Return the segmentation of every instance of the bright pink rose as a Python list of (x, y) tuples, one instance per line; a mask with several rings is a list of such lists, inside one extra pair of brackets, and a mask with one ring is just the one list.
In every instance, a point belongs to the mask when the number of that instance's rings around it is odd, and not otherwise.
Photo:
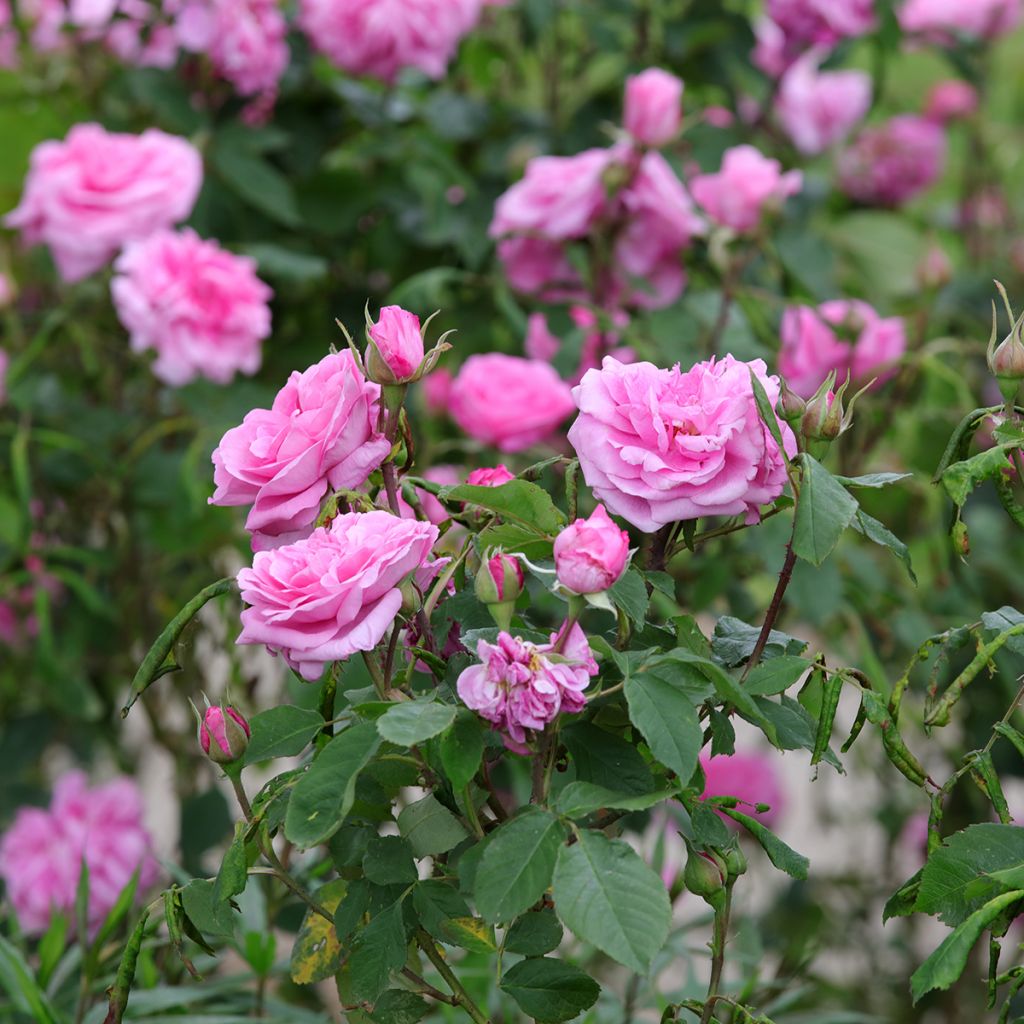
[(882, 382), (893, 374), (895, 365), (906, 351), (905, 324), (900, 317), (883, 318), (868, 304), (858, 300), (834, 300), (822, 304), (817, 310), (804, 306), (790, 307), (783, 313), (779, 359), (779, 371), (793, 391), (808, 399), (831, 372), (835, 370), (839, 383), (849, 376), (856, 386), (876, 376)]
[(271, 317), (268, 303), (273, 292), (257, 277), (255, 260), (223, 251), (216, 242), (204, 240), (188, 228), (178, 231), (159, 231), (143, 240), (129, 243), (115, 262), (111, 293), (120, 321), (130, 333), (133, 352), (156, 351), (153, 373), (166, 384), (179, 387), (201, 376), (220, 384), (229, 384), (237, 371), (250, 376), (261, 367), (261, 342), (270, 335)]
[(386, 306), (381, 309), (378, 321), (368, 329), (368, 333), (387, 368), (396, 381), (408, 380), (415, 374), (424, 358), (424, 344), (418, 316), (397, 306)]
[(229, 705), (226, 709), (216, 706), (207, 707), (201, 723), (199, 733), (200, 743), (204, 753), (218, 764), (230, 764), (239, 760), (244, 753), (251, 733), (251, 728), (245, 718), (233, 707)]
[(646, 146), (661, 147), (671, 141), (679, 132), (681, 120), (681, 104), (684, 85), (679, 78), (659, 68), (650, 68), (639, 74), (627, 78), (625, 93), (624, 126), (626, 130), (636, 142)]
[(524, 346), (527, 357), (533, 360), (550, 361), (558, 354), (561, 346), (560, 340), (550, 331), (546, 316), (540, 312), (529, 315), (527, 326), (527, 331)]
[(31, 936), (44, 933), (55, 913), (65, 914), (74, 928), (76, 892), (83, 858), (89, 871), (88, 930), (94, 934), (137, 869), (140, 873), (139, 892), (145, 892), (155, 881), (159, 870), (152, 852), (152, 840), (143, 823), (143, 800), (133, 780), (119, 777), (90, 790), (84, 774), (71, 771), (56, 783), (50, 809), (21, 808), (0, 843), (0, 873), (22, 930)]
[(183, 139), (150, 128), (141, 135), (110, 133), (97, 124), (84, 123), (73, 126), (64, 142), (46, 141), (34, 149), (21, 203), (3, 221), (9, 227), (20, 229), (28, 244), (44, 243), (49, 247), (62, 279), (75, 282), (100, 268), (127, 242), (144, 238), (189, 216), (202, 182), (202, 161), (197, 151)]
[(619, 528), (609, 516), (603, 505), (599, 504), (588, 520), (580, 518), (560, 532), (554, 543), (554, 558), (558, 582), (564, 587), (577, 594), (597, 593), (607, 590), (622, 576), (629, 558), (629, 537), (627, 532)]
[(941, 175), (945, 161), (946, 141), (943, 129), (932, 121), (913, 115), (899, 115), (880, 125), (865, 129), (839, 157), (838, 168), (840, 187), (852, 198), (867, 205), (899, 207), (931, 186)]
[[(526, 753), (527, 731), (540, 731), (561, 712), (578, 713), (586, 705), (583, 693), (598, 670), (585, 635), (578, 624), (574, 624), (560, 648), (558, 644), (559, 633), (551, 634), (550, 644), (537, 645), (503, 632), (499, 633), (495, 645), (481, 639), (476, 647), (480, 663), (464, 669), (457, 681), (458, 695), (465, 704), (502, 732), (507, 746), (516, 752)], [(546, 655), (559, 654), (560, 660), (550, 660)]]
[(228, 506), (253, 505), (245, 522), (256, 550), (302, 536), (319, 514), (320, 503), (330, 489), (358, 489), (389, 453), (391, 445), (377, 430), (379, 387), (363, 379), (349, 351), (329, 355), (303, 372), (293, 372), (269, 409), (255, 409), (246, 415), (241, 425), (228, 431), (212, 455), (216, 490), (209, 503)]
[(767, 0), (767, 16), (775, 22), (786, 36), (798, 42), (831, 46), (842, 39), (862, 36), (872, 31), (875, 25), (874, 0), (793, 0)]
[(723, 158), (721, 170), (716, 173), (698, 175), (691, 183), (691, 191), (697, 202), (717, 223), (742, 233), (751, 232), (757, 228), (765, 210), (780, 207), (786, 198), (800, 191), (802, 184), (802, 173), (796, 170), (783, 173), (779, 162), (764, 156), (754, 146), (742, 145), (727, 150)]
[[(567, 435), (578, 455), (587, 485), (608, 508), (645, 532), (654, 532), (667, 523), (713, 515), (744, 515), (748, 522), (757, 522), (760, 506), (774, 501), (782, 492), (787, 479), (783, 457), (758, 414), (750, 381), (750, 370), (757, 374), (773, 406), (779, 396), (779, 378), (767, 375), (764, 361), (740, 362), (729, 355), (698, 364), (684, 373), (678, 366), (663, 370), (646, 361), (627, 365), (607, 356), (600, 370), (590, 370), (573, 392), (580, 414)], [(780, 423), (787, 454), (796, 454), (796, 440), (787, 425)]]
[[(700, 755), (700, 765), (705, 774), (706, 782), (703, 798), (718, 796), (731, 796), (745, 802), (737, 808), (741, 813), (756, 816), (764, 825), (771, 827), (780, 819), (785, 805), (784, 792), (774, 761), (770, 756), (737, 752), (731, 755), (709, 756), (706, 752)], [(750, 805), (760, 803), (769, 805), (769, 810), (757, 814)], [(736, 825), (731, 819), (726, 818), (727, 824)]]
[(935, 84), (929, 92), (926, 102), (925, 116), (929, 119), (943, 124), (952, 121), (969, 117), (977, 111), (979, 103), (978, 91), (967, 82), (959, 79), (948, 79)]
[(572, 411), (573, 403), (569, 387), (548, 363), (495, 353), (472, 356), (464, 363), (452, 385), (450, 408), (452, 418), (464, 432), (482, 442), (494, 445), (504, 452), (517, 452), (547, 438)]
[(845, 138), (868, 111), (871, 101), (871, 77), (865, 72), (853, 70), (821, 72), (817, 69), (824, 54), (820, 51), (811, 51), (795, 61), (781, 79), (775, 109), (782, 127), (800, 152), (809, 155), (817, 154)]
[(754, 21), (755, 47), (751, 55), (751, 62), (768, 76), (774, 79), (782, 75), (792, 62), (803, 50), (805, 46), (792, 42), (774, 21), (766, 17), (759, 17)]
[(905, 32), (922, 35), (934, 43), (953, 45), (957, 36), (991, 39), (1011, 31), (1020, 22), (1022, 11), (1021, 0), (908, 0), (899, 11), (900, 24)]
[(307, 681), (317, 681), (327, 663), (344, 659), (358, 651), (372, 651), (395, 621), (402, 603), (400, 584), (427, 565), (438, 531), (432, 524), (396, 517), (384, 511), (338, 515), (328, 527), (320, 527), (304, 540), (255, 555), (252, 568), (241, 569), (237, 579), (246, 606), (241, 614), (242, 628), (238, 644), (264, 644), (273, 652), (280, 653), (294, 671)]
[(499, 486), (516, 478), (503, 463), (493, 468), (485, 467), (476, 469), (470, 472), (466, 480), (467, 484), (478, 486)]
[(301, 0), (299, 23), (314, 47), (347, 72), (374, 77), (391, 84), (403, 68), (416, 68), (429, 78), (438, 79), (443, 77), (461, 39), (475, 24), (481, 8), (481, 0)]

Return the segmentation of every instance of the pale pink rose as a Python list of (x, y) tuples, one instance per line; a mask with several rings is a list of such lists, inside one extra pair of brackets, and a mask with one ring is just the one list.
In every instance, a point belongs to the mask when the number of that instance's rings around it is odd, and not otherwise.
[(812, 50), (794, 62), (782, 77), (775, 105), (776, 113), (784, 130), (801, 153), (815, 155), (842, 140), (865, 115), (870, 107), (872, 90), (870, 74), (854, 70), (820, 72), (819, 65), (825, 55), (823, 51)]
[[(378, 321), (367, 329), (369, 336), (394, 380), (399, 381), (407, 380), (415, 374), (424, 358), (424, 344), (418, 316), (397, 306), (386, 306), (381, 309)], [(372, 355), (368, 351), (367, 360)]]
[(177, 232), (160, 230), (141, 241), (129, 243), (115, 262), (111, 291), (120, 322), (130, 333), (134, 352), (155, 351), (158, 356), (151, 369), (166, 385), (181, 386), (201, 376), (220, 384), (229, 384), (236, 373), (254, 374), (261, 365), (261, 343), (271, 333), (270, 288), (257, 277), (255, 260), (222, 250), (216, 242), (204, 240), (189, 228)]
[(959, 79), (948, 79), (935, 84), (929, 92), (926, 102), (925, 116), (929, 119), (943, 124), (952, 121), (969, 117), (977, 111), (979, 103), (978, 91), (967, 82)]
[(766, 157), (751, 145), (741, 145), (725, 151), (720, 172), (698, 175), (691, 183), (691, 191), (697, 202), (715, 222), (741, 233), (752, 232), (757, 228), (765, 211), (780, 208), (786, 198), (800, 191), (802, 184), (802, 173), (796, 170), (783, 173), (780, 162)]
[(244, 754), (251, 731), (249, 723), (235, 708), (229, 705), (226, 709), (219, 706), (207, 707), (202, 719), (199, 732), (200, 744), (205, 754), (218, 764), (230, 764), (236, 762)]
[(473, 28), (480, 13), (481, 0), (300, 0), (299, 24), (314, 47), (349, 73), (371, 76), (391, 84), (403, 68), (416, 68), (429, 78), (438, 79), (443, 77), (462, 37)]
[(587, 594), (605, 591), (621, 577), (629, 559), (629, 537), (627, 532), (619, 528), (609, 516), (603, 505), (599, 504), (588, 520), (580, 518), (561, 531), (555, 540), (553, 550), (557, 579), (562, 586), (577, 594)]
[[(585, 635), (578, 624), (574, 624), (561, 646), (558, 642), (562, 632), (551, 634), (550, 644), (537, 645), (504, 632), (499, 633), (495, 644), (480, 639), (476, 647), (479, 663), (464, 669), (457, 681), (457, 692), (463, 702), (502, 732), (507, 747), (518, 752), (525, 752), (529, 733), (542, 730), (561, 713), (578, 713), (585, 705), (584, 691), (598, 670)], [(548, 654), (559, 654), (558, 660), (548, 659)]]
[(158, 867), (152, 851), (152, 840), (143, 823), (143, 800), (133, 780), (120, 777), (89, 790), (84, 773), (70, 772), (56, 783), (50, 809), (21, 808), (0, 843), (0, 874), (6, 885), (7, 896), (25, 933), (35, 936), (45, 932), (55, 912), (66, 916), (74, 929), (76, 892), (83, 858), (89, 872), (88, 929), (92, 936), (138, 869), (140, 895), (150, 888), (158, 876)]
[(9, 361), (9, 356), (5, 350), (0, 349), (0, 404), (4, 403), (6, 399), (6, 378)]
[(246, 606), (241, 614), (242, 628), (238, 644), (263, 644), (283, 657), (304, 680), (316, 681), (328, 663), (348, 658), (353, 653), (372, 650), (395, 622), (402, 603), (400, 585), (426, 566), (439, 531), (432, 524), (396, 517), (385, 511), (342, 514), (301, 541), (254, 555), (253, 567), (240, 570), (237, 580)]
[(891, 377), (906, 348), (905, 325), (901, 317), (883, 318), (868, 304), (858, 300), (831, 300), (814, 309), (804, 306), (790, 307), (783, 313), (779, 359), (779, 371), (791, 389), (803, 398), (809, 398), (830, 373), (835, 371), (840, 383), (848, 377), (856, 387), (875, 377), (880, 383)]
[(447, 413), (449, 403), (451, 386), (455, 377), (450, 370), (444, 367), (439, 367), (423, 378), (419, 384), (422, 388), (424, 401), (428, 411), (435, 415)]
[[(706, 783), (702, 798), (721, 796), (731, 796), (743, 801), (736, 809), (742, 813), (753, 816), (769, 827), (775, 825), (781, 817), (785, 807), (785, 798), (782, 782), (776, 769), (774, 759), (768, 755), (738, 752), (731, 755), (721, 755), (711, 756), (706, 753), (700, 755), (700, 765), (704, 772)], [(752, 805), (767, 803), (769, 810), (756, 813)], [(724, 816), (727, 824), (736, 825), (731, 819)]]
[(246, 521), (255, 550), (302, 536), (316, 519), (322, 500), (331, 489), (358, 489), (389, 454), (391, 445), (377, 429), (379, 387), (363, 379), (349, 351), (329, 355), (303, 372), (293, 372), (269, 409), (255, 409), (246, 415), (241, 425), (228, 431), (212, 455), (216, 490), (209, 503), (229, 506), (252, 505)]
[(876, 0), (767, 0), (767, 16), (781, 29), (785, 36), (803, 44), (819, 44), (832, 46), (842, 39), (866, 35), (874, 29), (876, 22), (874, 9)]
[(47, 244), (63, 280), (76, 281), (101, 268), (125, 243), (144, 238), (189, 216), (202, 183), (202, 162), (198, 152), (185, 140), (152, 128), (139, 135), (110, 133), (97, 124), (84, 123), (73, 126), (63, 142), (47, 141), (34, 149), (21, 203), (3, 221), (8, 227), (20, 229), (27, 244)]
[(540, 312), (529, 315), (527, 323), (527, 333), (524, 343), (524, 347), (527, 357), (533, 360), (550, 361), (558, 354), (561, 344), (560, 340), (550, 331), (546, 316)]
[(494, 445), (504, 452), (518, 452), (547, 438), (572, 411), (573, 403), (569, 387), (548, 363), (495, 353), (472, 356), (464, 363), (452, 385), (450, 408), (452, 418), (463, 431), (481, 442)]
[(624, 123), (625, 128), (635, 141), (645, 146), (660, 147), (671, 141), (679, 132), (681, 121), (681, 104), (684, 86), (682, 81), (674, 75), (659, 68), (650, 68), (639, 74), (627, 78), (625, 90)]
[(516, 478), (503, 463), (495, 467), (484, 467), (475, 469), (469, 473), (466, 482), (471, 485), (478, 486), (499, 486)]
[(118, 0), (68, 0), (68, 20), (74, 25), (85, 28), (96, 28), (104, 26), (111, 20), (118, 6)]
[(852, 198), (867, 205), (884, 206), (898, 206), (907, 202), (931, 186), (941, 175), (945, 163), (946, 139), (942, 127), (927, 119), (913, 115), (899, 115), (880, 125), (864, 129), (838, 159), (838, 175), (841, 188)]
[(933, 42), (952, 45), (958, 36), (991, 39), (1009, 32), (1020, 22), (1022, 11), (1021, 0), (908, 0), (899, 10), (900, 25), (905, 32), (921, 35)]
[[(782, 493), (787, 479), (783, 457), (757, 411), (749, 374), (756, 373), (773, 405), (779, 397), (779, 378), (768, 375), (763, 361), (741, 362), (730, 356), (697, 364), (689, 370), (659, 368), (645, 361), (627, 365), (607, 356), (600, 370), (590, 370), (573, 392), (580, 414), (568, 432), (588, 485), (607, 508), (645, 532), (654, 532), (667, 523), (713, 515), (743, 515), (748, 523), (758, 521), (760, 506), (771, 503)], [(796, 441), (787, 424), (779, 423), (788, 456), (796, 453)]]

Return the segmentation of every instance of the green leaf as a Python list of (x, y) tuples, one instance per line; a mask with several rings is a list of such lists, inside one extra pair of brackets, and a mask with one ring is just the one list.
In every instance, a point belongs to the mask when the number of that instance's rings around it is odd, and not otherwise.
[(541, 898), (550, 884), (558, 852), (565, 839), (565, 828), (554, 814), (539, 808), (529, 808), (521, 814), (500, 826), (491, 836), (477, 869), (475, 898), (478, 911), (486, 920), (493, 922), (508, 922), (524, 912)]
[(774, 409), (761, 381), (751, 368), (749, 373), (755, 404), (762, 422), (769, 431), (776, 444), (778, 451), (786, 458), (785, 448), (779, 423)]
[(813, 663), (809, 659), (788, 655), (783, 655), (758, 664), (750, 673), (742, 687), (751, 695), (772, 696), (783, 692), (798, 681), (811, 667)]
[[(326, 979), (337, 971), (342, 957), (342, 948), (332, 922), (310, 908), (306, 913), (292, 949), (290, 964), (290, 976), (292, 981), (299, 985), (312, 984)], [(348, 890), (348, 883), (342, 879), (336, 879), (322, 886), (316, 893), (317, 902), (329, 913), (335, 912)]]
[(887, 548), (900, 559), (906, 568), (912, 582), (916, 585), (917, 579), (913, 569), (909, 548), (883, 524), (866, 513), (862, 509), (858, 509), (851, 524), (853, 528), (875, 543)]
[(414, 889), (412, 895), (414, 907), (422, 925), (432, 935), (442, 938), (442, 924), (446, 920), (471, 916), (470, 908), (458, 891), (448, 883), (439, 879), (427, 879), (419, 882)]
[(607, 593), (613, 604), (624, 612), (635, 625), (637, 629), (642, 629), (645, 621), (648, 607), (648, 592), (642, 576), (635, 568), (629, 567), (615, 583), (608, 589)]
[(540, 956), (557, 948), (563, 939), (563, 929), (552, 909), (532, 911), (520, 916), (506, 933), (504, 943), (505, 952), (529, 956)]
[[(68, 931), (68, 919), (63, 913), (53, 913), (47, 930), (40, 940), (38, 946), (39, 968), (37, 973), (39, 985), (45, 986), (58, 962), (65, 951), (65, 941)], [(137, 880), (138, 872), (132, 877)]]
[(404, 966), (407, 956), (407, 945), (404, 927), (402, 901), (398, 900), (374, 918), (357, 933), (348, 962), (353, 998), (358, 1001), (374, 1002), (386, 988), (391, 972)]
[[(716, 623), (711, 644), (713, 655), (728, 667), (735, 667), (748, 660), (754, 649), (760, 633), (760, 627), (751, 625), (731, 616), (723, 616)], [(807, 642), (792, 637), (780, 631), (771, 630), (762, 657), (766, 661), (784, 655), (798, 655), (808, 647)]]
[(260, 276), (300, 284), (308, 284), (321, 281), (327, 277), (330, 269), (330, 263), (322, 257), (311, 253), (297, 251), (271, 242), (247, 243), (241, 247), (241, 252), (257, 260)]
[(307, 771), (296, 784), (289, 799), (284, 828), (286, 837), (298, 846), (307, 848), (325, 841), (337, 830), (352, 806), (357, 778), (375, 754), (381, 742), (374, 723), (366, 722), (350, 726), (327, 743)]
[(858, 503), (828, 471), (809, 454), (803, 453), (799, 456), (803, 469), (800, 492), (795, 515), (792, 549), (797, 556), (817, 566), (824, 562), (835, 547), (844, 530), (850, 525), (858, 509)]
[(481, 918), (472, 916), (445, 919), (441, 924), (441, 937), (446, 943), (458, 946), (470, 952), (489, 954), (495, 953), (497, 948), (493, 928)]
[(253, 764), (273, 758), (295, 756), (301, 753), (325, 723), (319, 712), (292, 705), (282, 705), (259, 713), (250, 720), (251, 735), (245, 754), (245, 764)]
[(654, 779), (648, 764), (634, 746), (618, 736), (587, 722), (576, 722), (563, 728), (561, 734), (575, 766), (578, 780), (590, 782), (610, 790), (632, 794), (647, 794), (654, 786)]
[(464, 840), (469, 835), (457, 818), (430, 794), (422, 799), (407, 806), (400, 812), (397, 822), (400, 833), (408, 840), (417, 858), (447, 852)]
[(226, 852), (214, 883), (213, 896), (214, 901), (220, 903), (228, 901), (234, 896), (244, 892), (248, 879), (248, 862), (245, 839), (247, 824), (243, 821), (236, 823), (233, 841)]
[(761, 823), (752, 817), (733, 808), (721, 807), (722, 812), (745, 827), (762, 847), (773, 865), (796, 879), (803, 880), (808, 877), (809, 860), (792, 849)]
[(234, 935), (234, 916), (228, 904), (216, 902), (213, 897), (214, 881), (209, 879), (194, 879), (182, 888), (180, 894), (183, 911), (199, 933), (206, 936), (219, 937), (228, 937)]
[(1014, 890), (996, 897), (977, 909), (951, 932), (941, 944), (911, 976), (911, 991), (915, 1005), (928, 991), (949, 988), (962, 974), (972, 949), (984, 930), (988, 927), (1011, 905), (1024, 897), (1024, 890)]
[(371, 841), (364, 856), (362, 864), (365, 877), (372, 882), (379, 885), (405, 884), (414, 883), (419, 879), (410, 844), (406, 840), (398, 836), (391, 835), (379, 837)]
[(673, 789), (656, 791), (645, 794), (632, 795), (615, 792), (588, 782), (575, 781), (567, 785), (558, 795), (556, 802), (556, 808), (560, 814), (573, 818), (579, 818), (604, 808), (638, 811), (647, 809), (675, 796), (677, 791)]
[(503, 975), (500, 987), (515, 1000), (525, 1015), (541, 1024), (556, 1024), (573, 1019), (596, 1002), (601, 988), (590, 976), (576, 967), (561, 960), (545, 957), (525, 959), (516, 964)]
[(485, 730), (478, 716), (464, 708), (459, 710), (457, 718), (443, 735), (440, 742), (440, 757), (446, 775), (454, 790), (461, 791), (471, 782), (480, 766), (485, 746)]
[(16, 947), (0, 934), (0, 988), (6, 991), (15, 1007), (39, 1024), (57, 1024), (58, 1019), (45, 994), (38, 986), (29, 967)]
[(213, 148), (211, 156), (212, 165), (235, 193), (255, 208), (286, 227), (298, 227), (302, 221), (294, 190), (288, 178), (264, 159), (239, 147), (220, 145)]
[(891, 918), (901, 916), (908, 916), (913, 913), (919, 892), (922, 871), (918, 870), (915, 874), (902, 885), (887, 901), (884, 907), (882, 916), (883, 924)]
[(536, 534), (550, 536), (557, 534), (566, 523), (565, 517), (544, 489), (535, 484), (520, 480), (514, 480), (496, 487), (469, 485), (465, 484), (441, 489), (440, 496), (443, 501), (460, 502), (486, 509), (497, 514), (507, 523), (514, 523)]
[(983, 482), (1000, 474), (1010, 468), (1010, 462), (1004, 449), (1000, 447), (994, 447), (965, 460), (956, 462), (946, 468), (940, 479), (943, 486), (955, 504), (959, 506), (965, 504), (970, 493)]
[(848, 477), (837, 475), (834, 478), (845, 487), (855, 487), (879, 489), (890, 485), (904, 479), (914, 476), (910, 473), (881, 472), (852, 477)]
[(390, 989), (383, 992), (377, 1000), (369, 1016), (377, 1024), (416, 1024), (431, 1011), (430, 1004), (414, 993), (403, 989)]
[(661, 880), (628, 844), (620, 840), (610, 840), (599, 832), (583, 831), (576, 844), (560, 848), (553, 879), (553, 893), (556, 912), (562, 922), (582, 940), (590, 943), (623, 965), (637, 972), (646, 973), (667, 939), (671, 914), (667, 891)]
[(449, 727), (455, 719), (456, 709), (450, 705), (446, 705), (430, 699), (404, 702), (393, 706), (381, 717), (377, 720), (377, 729), (383, 739), (402, 747), (411, 747), (439, 734)]
[(703, 743), (703, 733), (695, 705), (686, 690), (676, 685), (670, 671), (647, 670), (627, 679), (624, 687), (630, 718), (643, 735), (655, 757), (677, 775), (682, 784), (687, 783), (697, 765), (698, 755)]

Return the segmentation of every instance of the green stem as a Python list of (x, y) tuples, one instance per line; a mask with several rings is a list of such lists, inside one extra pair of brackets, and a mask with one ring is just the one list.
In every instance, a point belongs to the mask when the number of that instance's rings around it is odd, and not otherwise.
[(416, 930), (416, 941), (441, 976), (452, 991), (455, 1003), (461, 1007), (476, 1024), (490, 1024), (489, 1019), (471, 998), (446, 961), (431, 936), (421, 928)]
[(712, 954), (712, 967), (707, 996), (699, 1024), (710, 1024), (713, 1016), (715, 1002), (717, 1001), (724, 965), (725, 949), (731, 909), (732, 887), (731, 883), (727, 883), (725, 891), (725, 900), (722, 908), (715, 913), (711, 950)]

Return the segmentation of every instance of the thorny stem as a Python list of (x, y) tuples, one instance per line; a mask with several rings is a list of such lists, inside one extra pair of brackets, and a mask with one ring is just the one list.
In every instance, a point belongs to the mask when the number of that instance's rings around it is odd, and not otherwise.
[(432, 938), (424, 929), (420, 928), (416, 930), (416, 939), (417, 943), (445, 981), (452, 991), (454, 1004), (460, 1006), (476, 1024), (490, 1024), (489, 1019), (474, 1002), (453, 972)]
[(407, 967), (403, 967), (400, 973), (418, 987), (419, 994), (428, 995), (436, 1000), (449, 1005), (457, 1005), (453, 997), (442, 992), (427, 982), (423, 978)]
[(379, 664), (376, 660), (372, 652), (363, 652), (363, 659), (375, 687), (382, 700), (386, 700), (386, 684)]
[(715, 912), (711, 949), (712, 955), (712, 967), (707, 996), (699, 1024), (710, 1024), (713, 1016), (715, 1003), (718, 998), (718, 992), (724, 967), (725, 948), (731, 909), (732, 885), (730, 881), (725, 887), (725, 900), (721, 909)]
[(741, 684), (757, 664), (763, 654), (772, 630), (781, 610), (785, 593), (791, 580), (792, 574), (796, 561), (796, 556), (793, 550), (792, 539), (787, 543), (786, 556), (779, 577), (778, 582), (754, 648), (741, 678)]

